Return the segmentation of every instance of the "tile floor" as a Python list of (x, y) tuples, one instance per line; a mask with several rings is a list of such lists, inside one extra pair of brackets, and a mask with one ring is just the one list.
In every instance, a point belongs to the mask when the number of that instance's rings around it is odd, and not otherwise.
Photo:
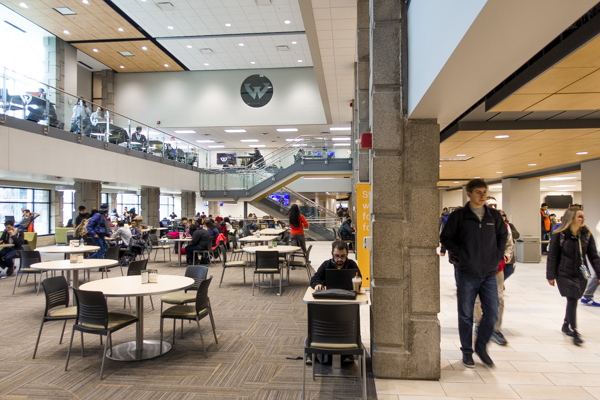
[(564, 399), (591, 400), (600, 398), (600, 308), (578, 305), (578, 320), (579, 330), (585, 342), (579, 348), (573, 345), (571, 339), (563, 335), (560, 330), (564, 315), (566, 302), (559, 294), (557, 288), (549, 286), (545, 278), (545, 256), (541, 264), (518, 264), (515, 272), (506, 283), (503, 331), (509, 343), (506, 347), (490, 343), (488, 350), (497, 367), (488, 370), (475, 355), (476, 369), (467, 369), (461, 363), (461, 354), (457, 326), (456, 298), (453, 269), (445, 256), (440, 261), (441, 303), (439, 317), (441, 325), (441, 379), (437, 381), (395, 380), (376, 379), (377, 396), (379, 400), (415, 400), (518, 399)]

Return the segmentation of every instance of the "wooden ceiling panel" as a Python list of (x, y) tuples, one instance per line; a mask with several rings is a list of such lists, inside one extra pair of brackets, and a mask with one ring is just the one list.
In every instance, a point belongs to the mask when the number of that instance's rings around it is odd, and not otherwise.
[(600, 35), (587, 43), (582, 47), (567, 57), (555, 66), (558, 68), (600, 68)]
[[(536, 130), (504, 130), (486, 131), (471, 140), (476, 141), (485, 140), (483, 141), (494, 140), (504, 142), (520, 140), (529, 136), (537, 132), (542, 132), (538, 129)], [(510, 136), (507, 138), (497, 139), (496, 136), (504, 136), (506, 135)]]
[(600, 93), (600, 70), (596, 70), (595, 72), (586, 76), (578, 81), (559, 91), (559, 93)]
[(533, 105), (539, 102), (549, 96), (546, 94), (525, 94), (521, 95), (515, 94), (507, 98), (489, 111), (496, 112), (523, 111), (527, 109)]
[(583, 136), (595, 131), (595, 129), (558, 129), (556, 130), (545, 130), (538, 133), (532, 134), (525, 138), (523, 138), (524, 141), (528, 141), (533, 140), (537, 141), (554, 140), (562, 140), (573, 139), (577, 137)]
[[(152, 72), (181, 71), (183, 70), (176, 62), (150, 41), (130, 41), (87, 43), (77, 43), (73, 44), (76, 48), (93, 57), (116, 71), (124, 73), (131, 72)], [(125, 57), (118, 53), (122, 51), (130, 51), (134, 56)], [(147, 47), (146, 51), (142, 50), (142, 46)], [(93, 51), (94, 47), (98, 52)], [(169, 67), (164, 67), (165, 63)], [(124, 66), (124, 68), (119, 67)]]
[(465, 142), (473, 139), (485, 131), (462, 131), (454, 134), (449, 138), (445, 140), (444, 139), (444, 143), (449, 142)]
[[(84, 4), (81, 0), (7, 0), (2, 3), (19, 14), (47, 30), (58, 37), (68, 42), (73, 41), (115, 39), (121, 39), (144, 38), (144, 35), (135, 28), (103, 1), (89, 0), (88, 4)], [(63, 15), (56, 11), (55, 7), (67, 7), (78, 14), (75, 15)], [(28, 8), (20, 7), (20, 3), (25, 3)], [(70, 34), (64, 34), (65, 29)], [(117, 29), (122, 28), (122, 32)]]
[(518, 94), (551, 94), (561, 90), (562, 89), (596, 71), (596, 68), (553, 68), (542, 74), (515, 93)]
[(539, 111), (572, 110), (596, 110), (600, 109), (600, 93), (578, 93), (576, 94), (554, 94), (527, 108), (527, 111)]

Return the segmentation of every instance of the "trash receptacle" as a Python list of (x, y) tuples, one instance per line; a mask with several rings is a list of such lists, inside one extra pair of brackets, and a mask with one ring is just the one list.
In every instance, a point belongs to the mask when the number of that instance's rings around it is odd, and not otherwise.
[(539, 237), (522, 237), (516, 241), (516, 261), (524, 263), (539, 263), (541, 260), (541, 245)]

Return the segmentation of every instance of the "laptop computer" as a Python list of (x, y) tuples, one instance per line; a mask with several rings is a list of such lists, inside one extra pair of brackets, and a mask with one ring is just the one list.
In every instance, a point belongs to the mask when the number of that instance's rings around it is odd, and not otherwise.
[(357, 270), (339, 269), (326, 269), (326, 283), (327, 281), (326, 289), (336, 289), (353, 290), (352, 280), (356, 275)]

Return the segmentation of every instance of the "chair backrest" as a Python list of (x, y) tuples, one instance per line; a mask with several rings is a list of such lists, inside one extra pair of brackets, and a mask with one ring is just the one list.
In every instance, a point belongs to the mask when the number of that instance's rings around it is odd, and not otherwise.
[(108, 310), (106, 300), (102, 292), (96, 291), (86, 291), (74, 288), (74, 292), (78, 307), (77, 312), (77, 323), (82, 324), (100, 325), (106, 328), (108, 324)]
[(89, 245), (90, 246), (94, 245), (93, 240), (92, 238), (88, 236), (84, 236), (84, 241), (85, 245)]
[(30, 245), (26, 243), (27, 244), (23, 244), (23, 247), (22, 245), (23, 250), (28, 251), (33, 251), (33, 250)]
[(146, 269), (147, 264), (148, 260), (146, 259), (141, 259), (143, 260), (134, 261), (130, 262), (127, 272), (127, 276), (137, 275), (141, 275), (141, 271), (145, 269)]
[(158, 238), (156, 233), (150, 233), (149, 236), (149, 240), (151, 245), (154, 246), (158, 245)]
[(30, 251), (22, 250), (18, 252), (20, 253), (21, 263), (20, 268), (28, 268), (30, 265), (41, 262), (41, 257), (39, 252), (37, 251)]
[(185, 277), (188, 277), (194, 279), (194, 284), (190, 287), (185, 290), (197, 290), (203, 280), (205, 280), (208, 272), (208, 267), (200, 265), (188, 265), (185, 272)]
[(213, 276), (211, 275), (210, 277), (202, 281), (199, 286), (197, 292), (196, 301), (195, 306), (196, 304), (196, 312), (198, 313), (203, 310), (210, 306), (209, 302), (208, 291)]
[(311, 244), (308, 248), (305, 255), (306, 262), (308, 263), (310, 255), (310, 253), (312, 249), (313, 245)]
[(46, 278), (41, 284), (45, 292), (46, 302), (45, 316), (48, 315), (49, 310), (61, 306), (69, 306), (69, 286), (64, 276), (55, 276), (57, 277)]
[(221, 255), (223, 268), (224, 266), (225, 268), (225, 264), (227, 261), (227, 251), (225, 245), (221, 243), (220, 245), (219, 243), (218, 249)]
[(69, 245), (71, 240), (75, 240), (75, 239), (74, 235), (66, 235), (66, 239), (67, 245)]
[(107, 259), (119, 261), (119, 249), (121, 249), (117, 246), (110, 246), (112, 247), (108, 247), (104, 258)]
[(255, 270), (264, 269), (279, 269), (279, 251), (255, 251), (256, 259), (256, 263)]
[(360, 328), (358, 323), (359, 319), (359, 304), (335, 305), (336, 306), (308, 303), (308, 343), (343, 344), (355, 344), (360, 348)]

